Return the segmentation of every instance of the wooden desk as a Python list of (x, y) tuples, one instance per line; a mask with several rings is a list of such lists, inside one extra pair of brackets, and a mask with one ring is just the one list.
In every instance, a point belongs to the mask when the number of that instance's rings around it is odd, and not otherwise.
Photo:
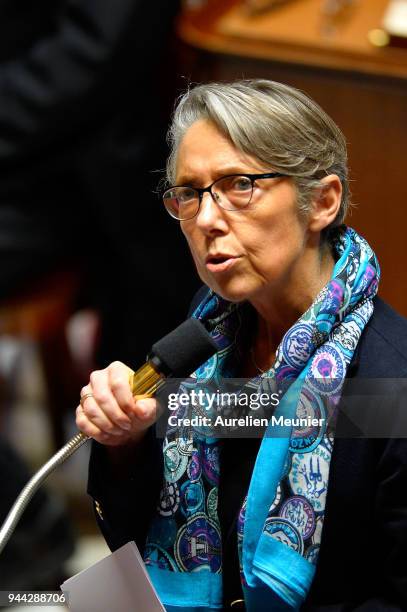
[(315, 67), (357, 71), (368, 74), (407, 78), (407, 50), (389, 47), (375, 47), (369, 41), (369, 32), (380, 27), (389, 0), (360, 0), (329, 23), (321, 12), (322, 0), (295, 0), (262, 14), (250, 16), (243, 3), (235, 0), (230, 1), (212, 0), (201, 10), (185, 11), (179, 23), (179, 31), (182, 39), (198, 48), (217, 53), (223, 53), (268, 60), (302, 64)]
[(346, 221), (366, 237), (378, 254), (382, 269), (381, 295), (407, 317), (407, 155), (407, 49), (377, 48), (369, 43), (368, 34), (371, 28), (379, 28), (388, 0), (360, 0), (328, 36), (321, 22), (321, 0), (294, 0), (286, 5), (262, 15), (250, 18), (237, 0), (212, 0), (198, 10), (183, 10), (178, 25), (179, 36), (183, 44), (180, 71), (193, 81), (228, 80), (239, 78), (269, 78), (296, 86), (309, 94), (333, 117), (345, 134), (348, 141), (354, 209)]

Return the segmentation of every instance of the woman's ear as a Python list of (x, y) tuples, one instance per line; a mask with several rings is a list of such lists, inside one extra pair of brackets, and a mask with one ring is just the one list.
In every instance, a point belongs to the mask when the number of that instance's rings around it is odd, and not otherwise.
[(322, 178), (320, 182), (320, 186), (316, 189), (315, 195), (312, 201), (312, 205), (309, 217), (308, 224), (309, 230), (316, 232), (320, 232), (334, 221), (338, 213), (340, 207), (342, 194), (342, 186), (339, 177), (333, 173)]

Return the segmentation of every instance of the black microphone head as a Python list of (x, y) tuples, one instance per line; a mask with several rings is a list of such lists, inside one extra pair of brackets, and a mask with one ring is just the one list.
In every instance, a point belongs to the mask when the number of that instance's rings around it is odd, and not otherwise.
[(199, 320), (190, 317), (175, 329), (153, 345), (151, 352), (149, 357), (160, 372), (166, 376), (171, 376), (175, 378), (184, 378), (188, 376), (213, 355), (217, 352), (217, 346), (203, 325)]

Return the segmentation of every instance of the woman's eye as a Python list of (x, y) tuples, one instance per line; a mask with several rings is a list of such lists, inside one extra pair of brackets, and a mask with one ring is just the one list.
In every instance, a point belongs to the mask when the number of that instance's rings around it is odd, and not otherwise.
[(250, 189), (251, 189), (251, 180), (245, 177), (238, 177), (233, 183), (232, 187), (237, 190), (240, 191), (246, 191)]
[(192, 189), (187, 188), (180, 190), (178, 193), (178, 200), (182, 203), (186, 203), (196, 198), (196, 191)]

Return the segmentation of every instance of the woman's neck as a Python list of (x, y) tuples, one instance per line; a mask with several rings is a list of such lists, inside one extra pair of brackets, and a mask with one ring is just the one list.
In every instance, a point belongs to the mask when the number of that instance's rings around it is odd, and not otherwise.
[(263, 370), (269, 369), (274, 361), (277, 348), (286, 332), (311, 305), (320, 291), (327, 283), (331, 277), (334, 264), (333, 256), (330, 251), (314, 260), (313, 264), (305, 269), (296, 271), (280, 290), (276, 287), (272, 287), (262, 295), (258, 295), (250, 301), (257, 313), (257, 328), (254, 335), (251, 348), (253, 360), (257, 368)]

